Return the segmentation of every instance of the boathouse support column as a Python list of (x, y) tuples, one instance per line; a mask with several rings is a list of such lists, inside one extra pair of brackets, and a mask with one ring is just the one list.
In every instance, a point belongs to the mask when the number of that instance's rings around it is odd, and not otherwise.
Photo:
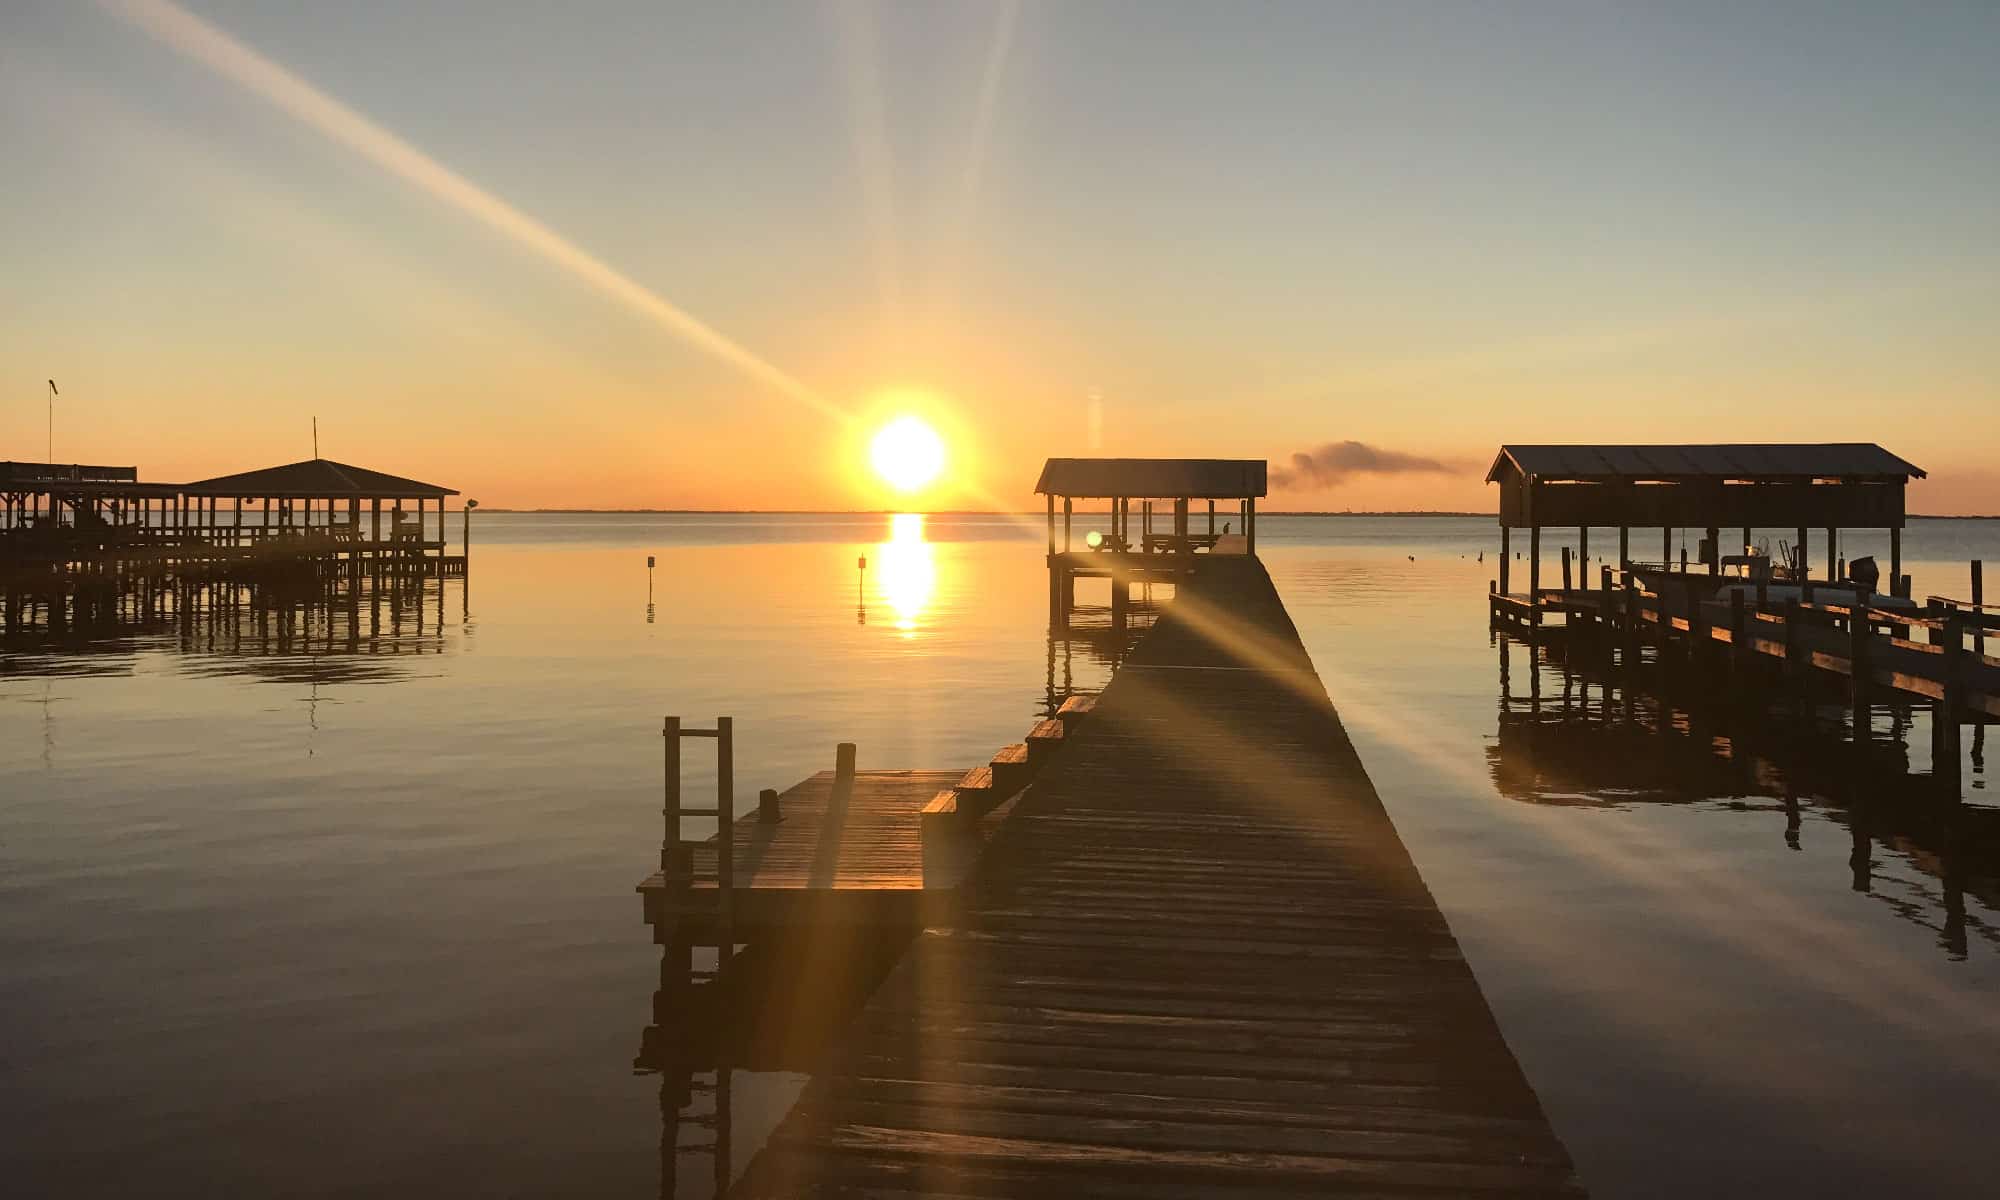
[(1246, 547), (1247, 553), (1253, 556), (1256, 554), (1256, 507), (1254, 498), (1246, 498), (1245, 503)]
[(1890, 528), (1890, 595), (1895, 596), (1907, 596), (1902, 580), (1902, 531), (1900, 526)]
[(1629, 546), (1629, 527), (1620, 525), (1619, 530), (1619, 564), (1621, 571), (1630, 563)]
[(1063, 530), (1062, 549), (1064, 553), (1069, 553), (1072, 549), (1072, 533), (1073, 499), (1065, 497), (1063, 503)]
[(1529, 599), (1531, 609), (1538, 613), (1539, 575), (1539, 566), (1540, 525), (1531, 525), (1530, 530), (1529, 563)]
[(1663, 536), (1661, 561), (1664, 568), (1670, 570), (1673, 556), (1672, 535), (1672, 527), (1662, 527), (1662, 538)]
[(1838, 556), (1837, 529), (1829, 526), (1825, 531), (1826, 537), (1826, 553), (1827, 577), (1830, 582), (1838, 579), (1837, 555)]
[(1498, 590), (1503, 596), (1509, 592), (1511, 554), (1510, 549), (1510, 528), (1502, 524), (1500, 532), (1500, 558), (1498, 580)]
[(1795, 529), (1794, 555), (1800, 569), (1801, 580), (1810, 577), (1810, 560), (1807, 529), (1802, 526)]
[(1055, 497), (1050, 493), (1047, 497), (1047, 536), (1048, 554), (1052, 556), (1056, 553), (1055, 520)]
[(1579, 526), (1579, 541), (1577, 569), (1578, 586), (1588, 588), (1588, 564), (1589, 560), (1588, 537), (1589, 530), (1588, 525)]
[(1721, 548), (1719, 542), (1719, 527), (1708, 527), (1706, 531), (1706, 565), (1710, 574), (1714, 575), (1719, 573), (1720, 569)]

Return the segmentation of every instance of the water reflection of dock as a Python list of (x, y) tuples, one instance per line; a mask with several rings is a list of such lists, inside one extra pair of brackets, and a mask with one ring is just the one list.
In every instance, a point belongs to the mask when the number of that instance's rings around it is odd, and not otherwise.
[(203, 573), (186, 574), (124, 574), (91, 579), (0, 588), (0, 677), (130, 673), (140, 652), (164, 652), (180, 655), (182, 669), (195, 674), (238, 674), (280, 681), (328, 683), (408, 675), (421, 657), (443, 652), (448, 587), (464, 588), (463, 582), (416, 574), (351, 575), (251, 582)]
[[(1817, 813), (1845, 832), (1849, 843), (1840, 885), (1881, 898), (1901, 918), (1932, 931), (1947, 954), (1962, 959), (1974, 937), (2000, 948), (2000, 928), (1966, 909), (1968, 895), (1990, 912), (2000, 910), (2000, 811), (1939, 794), (1927, 774), (1911, 769), (1909, 706), (1881, 706), (1869, 719), (1882, 727), (1859, 741), (1840, 735), (1844, 704), (1821, 717), (1762, 706), (1702, 688), (1700, 679), (1649, 664), (1629, 672), (1574, 645), (1520, 642), (1502, 635), (1496, 739), (1486, 753), (1495, 786), (1503, 796), (1538, 805), (1602, 807), (1648, 804), (1706, 805), (1770, 815), (1773, 835), (1800, 850), (1806, 814)], [(1928, 887), (1881, 888), (1878, 851), (1892, 854)], [(1984, 773), (1983, 729), (1974, 728), (1973, 770)]]

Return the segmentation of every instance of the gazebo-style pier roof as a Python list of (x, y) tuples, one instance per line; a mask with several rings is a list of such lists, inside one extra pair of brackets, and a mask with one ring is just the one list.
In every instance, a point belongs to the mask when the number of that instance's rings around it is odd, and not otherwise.
[(284, 499), (436, 499), (459, 494), (456, 490), (395, 475), (320, 458), (213, 478), (184, 485), (185, 493), (198, 495)]
[[(1051, 626), (1066, 629), (1074, 606), (1074, 588), (1077, 577), (1103, 577), (1111, 579), (1111, 617), (1113, 630), (1124, 629), (1131, 582), (1176, 578), (1191, 569), (1193, 553), (1222, 549), (1255, 554), (1255, 500), (1268, 494), (1266, 460), (1170, 458), (1048, 458), (1034, 490), (1047, 498)], [(1075, 499), (1109, 500), (1109, 533), (1089, 535), (1084, 551), (1071, 543)], [(1238, 501), (1240, 532), (1234, 541), (1216, 530), (1216, 501)], [(1198, 532), (1191, 526), (1191, 504), (1198, 500), (1206, 503), (1206, 531)], [(1172, 525), (1155, 532), (1154, 502), (1164, 500)], [(1132, 522), (1133, 500), (1140, 500), (1141, 522), (1135, 537)], [(1058, 499), (1062, 516), (1060, 540), (1057, 531)]]

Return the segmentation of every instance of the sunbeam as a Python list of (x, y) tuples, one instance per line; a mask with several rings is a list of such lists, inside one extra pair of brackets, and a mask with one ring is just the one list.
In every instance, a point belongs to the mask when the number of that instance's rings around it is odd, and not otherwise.
[(690, 345), (726, 363), (751, 378), (831, 418), (846, 421), (852, 414), (798, 379), (576, 245), (546, 225), (460, 175), (401, 138), (221, 30), (167, 0), (101, 0), (108, 9), (166, 45), (453, 208), (476, 219), (503, 236), (643, 316)]

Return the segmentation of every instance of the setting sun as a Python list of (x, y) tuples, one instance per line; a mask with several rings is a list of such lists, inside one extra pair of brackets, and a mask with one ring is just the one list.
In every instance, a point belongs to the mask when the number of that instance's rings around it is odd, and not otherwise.
[(945, 461), (945, 449), (942, 437), (928, 424), (916, 416), (902, 416), (884, 426), (873, 438), (870, 447), (871, 462), (878, 475), (893, 488), (904, 493), (914, 492), (932, 483), (942, 472)]

